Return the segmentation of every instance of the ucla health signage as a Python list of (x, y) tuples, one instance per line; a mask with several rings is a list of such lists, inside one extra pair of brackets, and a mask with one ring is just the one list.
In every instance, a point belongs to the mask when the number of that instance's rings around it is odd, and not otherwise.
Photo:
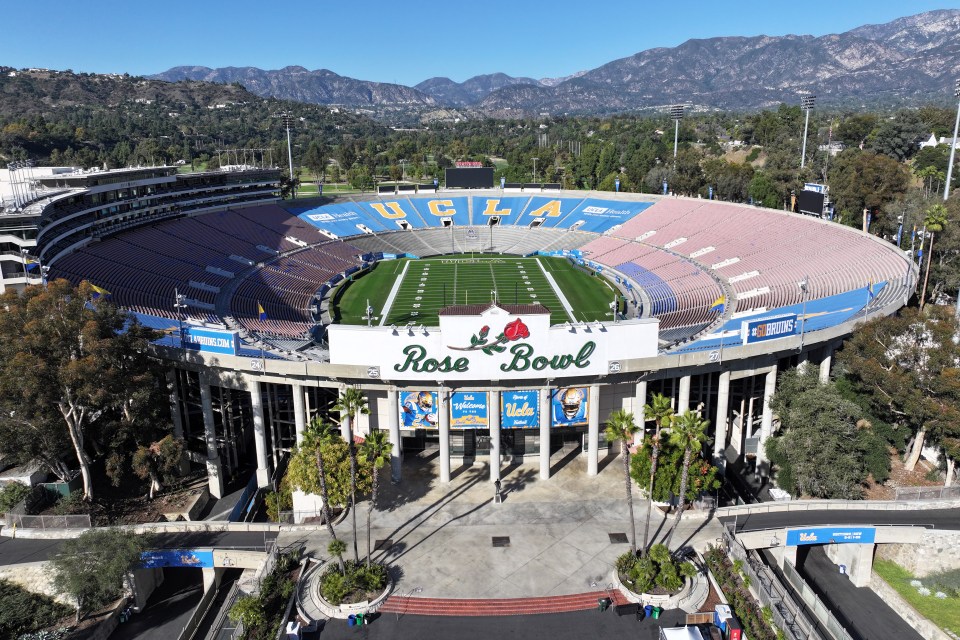
[(552, 426), (557, 427), (588, 425), (588, 396), (586, 387), (571, 387), (553, 390), (551, 401)]
[(141, 568), (190, 567), (209, 568), (214, 566), (213, 554), (212, 550), (203, 551), (197, 550), (170, 549), (142, 552), (141, 557)]
[(787, 531), (786, 546), (793, 546), (817, 544), (832, 544), (855, 543), (873, 544), (875, 539), (875, 528), (869, 527), (819, 527), (815, 528), (793, 529)]
[(455, 392), (451, 394), (450, 409), (450, 428), (466, 429), (479, 428), (485, 428), (489, 426), (487, 392)]
[(235, 355), (239, 352), (239, 332), (220, 331), (195, 327), (183, 327), (183, 346), (187, 349), (205, 352)]
[(741, 336), (744, 344), (749, 344), (796, 335), (798, 331), (798, 317), (795, 313), (772, 318), (750, 321), (744, 321), (741, 326)]
[(537, 390), (527, 390), (523, 391), (517, 391), (501, 392), (501, 427), (506, 429), (515, 428), (530, 428), (539, 426), (539, 394)]

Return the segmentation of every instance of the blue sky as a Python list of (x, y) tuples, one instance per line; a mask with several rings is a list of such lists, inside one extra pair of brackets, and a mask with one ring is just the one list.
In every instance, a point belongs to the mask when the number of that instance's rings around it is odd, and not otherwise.
[(824, 34), (842, 32), (863, 24), (886, 22), (899, 17), (952, 5), (924, 0), (807, 0), (787, 3), (782, 0), (700, 0), (682, 1), (628, 0), (603, 4), (573, 0), (533, 1), (525, 0), (474, 2), (408, 0), (404, 2), (375, 0), (362, 3), (349, 1), (271, 2), (205, 0), (154, 2), (139, 0), (55, 0), (51, 2), (8, 2), (0, 12), (0, 65), (148, 75), (178, 65), (283, 67), (296, 64), (310, 69), (327, 68), (339, 74), (363, 79), (412, 85), (435, 75), (462, 81), (474, 75), (500, 71), (516, 76), (561, 77), (651, 48), (675, 46), (691, 38), (742, 35)]

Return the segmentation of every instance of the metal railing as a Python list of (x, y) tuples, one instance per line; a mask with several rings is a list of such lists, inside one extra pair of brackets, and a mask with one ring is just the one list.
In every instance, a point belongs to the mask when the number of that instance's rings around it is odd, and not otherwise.
[(895, 500), (899, 501), (902, 500), (939, 500), (960, 499), (960, 486), (940, 487), (897, 487), (895, 490)]
[(791, 640), (831, 640), (824, 637), (813, 622), (807, 619), (802, 609), (790, 596), (787, 588), (781, 582), (775, 573), (761, 561), (755, 552), (747, 551), (734, 537), (731, 529), (728, 525), (724, 530), (724, 541), (729, 557), (742, 563), (741, 572), (747, 576), (755, 588), (760, 604), (769, 608), (772, 614), (772, 622)]
[(834, 640), (854, 640), (827, 606), (803, 579), (792, 564), (785, 562), (782, 569), (784, 575), (795, 592), (801, 597), (807, 608), (827, 630)]
[(6, 526), (11, 528), (48, 530), (55, 529), (87, 529), (92, 528), (90, 514), (66, 515), (31, 515), (7, 513), (5, 519)]

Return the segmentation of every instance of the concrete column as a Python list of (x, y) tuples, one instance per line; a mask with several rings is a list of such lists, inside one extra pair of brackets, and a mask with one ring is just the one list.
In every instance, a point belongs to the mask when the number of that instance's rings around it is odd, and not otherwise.
[[(342, 438), (345, 442), (349, 442), (351, 439), (351, 427), (350, 420), (342, 412), (340, 416), (341, 417), (340, 428)], [(342, 384), (339, 388), (339, 393), (341, 396), (345, 388)]]
[(400, 424), (399, 417), (399, 391), (394, 387), (388, 388), (388, 420), (389, 440), (392, 445), (391, 454), (391, 481), (396, 484), (400, 482), (402, 474), (401, 469), (402, 458)]
[(490, 471), (490, 481), (494, 482), (500, 479), (500, 466), (501, 462), (500, 447), (500, 426), (501, 422), (500, 391), (490, 391), (488, 394), (488, 417), (490, 445), (489, 457)]
[(797, 554), (798, 546), (782, 546), (777, 548), (782, 555), (781, 562), (781, 567), (787, 563), (788, 563), (796, 567), (797, 559)]
[(643, 441), (645, 426), (645, 410), (644, 410), (647, 392), (647, 381), (641, 381), (636, 383), (635, 387), (634, 406), (634, 414), (636, 423), (640, 428), (638, 432), (634, 435), (634, 444), (640, 446)]
[(596, 476), (598, 473), (599, 451), (599, 387), (595, 385), (591, 385), (588, 389), (589, 396), (588, 417), (588, 465), (587, 476)]
[(743, 454), (743, 445), (744, 423), (746, 416), (746, 398), (741, 394), (739, 424), (733, 424), (731, 430), (731, 442), (738, 460)]
[(715, 420), (716, 432), (713, 455), (714, 459), (714, 463), (721, 471), (725, 470), (726, 459), (724, 453), (726, 446), (728, 423), (730, 382), (731, 375), (730, 371), (722, 371), (719, 377), (718, 384), (717, 411)]
[(205, 594), (209, 589), (214, 588), (218, 585), (226, 569), (224, 568), (218, 568), (211, 567), (202, 569), (203, 590)]
[(797, 366), (798, 372), (803, 373), (806, 369), (809, 363), (809, 351), (801, 351), (798, 355)]
[(183, 438), (184, 434), (182, 418), (181, 414), (176, 373), (176, 369), (168, 369), (165, 375), (167, 383), (170, 389), (169, 396), (171, 415), (173, 426), (173, 436), (178, 439)]
[(691, 385), (691, 375), (687, 375), (680, 378), (679, 391), (679, 396), (677, 408), (677, 413), (681, 414), (689, 409)]
[(295, 422), (296, 442), (298, 445), (302, 443), (306, 426), (305, 390), (303, 386), (296, 383), (292, 383), (293, 406)]
[(270, 479), (270, 474), (267, 457), (267, 448), (263, 407), (258, 380), (247, 376), (247, 385), (250, 393), (254, 430), (254, 437), (257, 465), (256, 475), (258, 487), (265, 487), (269, 485)]
[(212, 404), (212, 393), (209, 385), (201, 376), (200, 385), (201, 402), (207, 450), (207, 458), (206, 462), (208, 477), (209, 490), (212, 497), (217, 498), (222, 498), (225, 492), (224, 481), (218, 450)]
[(440, 481), (444, 483), (449, 483), (451, 479), (450, 438), (450, 428), (448, 398), (448, 389), (442, 388), (438, 391), (439, 445), (440, 469)]
[(775, 363), (766, 375), (764, 388), (763, 405), (763, 409), (760, 434), (757, 453), (758, 471), (765, 475), (769, 472), (764, 444), (772, 436), (772, 424), (773, 414), (771, 403), (776, 388), (777, 366)]
[(819, 379), (821, 384), (825, 384), (829, 383), (830, 377), (830, 370), (832, 362), (832, 357), (833, 349), (829, 345), (824, 348), (824, 354), (821, 360), (819, 368)]
[(540, 450), (539, 455), (540, 471), (539, 478), (545, 480), (550, 478), (550, 442), (552, 415), (551, 414), (551, 395), (550, 388), (545, 388), (540, 391), (539, 397), (540, 407)]
[(704, 414), (708, 419), (711, 414), (712, 408), (713, 375), (712, 373), (706, 375), (707, 380), (706, 389), (706, 394), (704, 400), (705, 405), (704, 410)]

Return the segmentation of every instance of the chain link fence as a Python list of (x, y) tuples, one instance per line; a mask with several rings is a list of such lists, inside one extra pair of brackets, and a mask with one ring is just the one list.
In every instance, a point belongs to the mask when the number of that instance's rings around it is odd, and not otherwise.
[(895, 500), (899, 501), (924, 500), (960, 499), (960, 486), (941, 487), (897, 487), (895, 490)]
[(4, 516), (6, 527), (22, 529), (28, 528), (45, 530), (54, 529), (91, 529), (91, 519), (89, 514), (67, 515), (32, 515), (8, 513)]

